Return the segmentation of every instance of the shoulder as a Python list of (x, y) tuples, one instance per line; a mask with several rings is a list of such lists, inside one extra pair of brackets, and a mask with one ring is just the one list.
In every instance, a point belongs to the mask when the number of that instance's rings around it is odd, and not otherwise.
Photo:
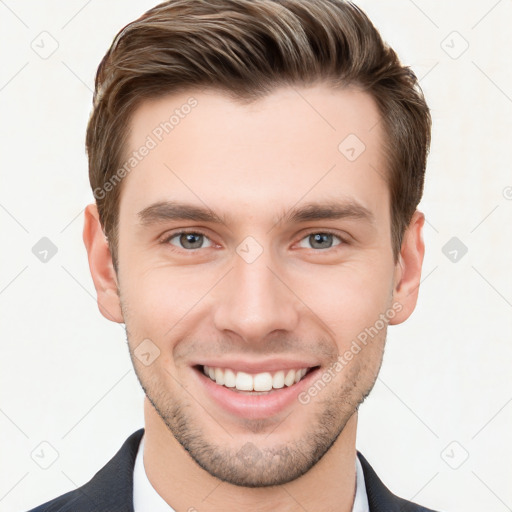
[(380, 479), (364, 456), (357, 450), (357, 455), (361, 463), (363, 469), (365, 484), (370, 510), (370, 512), (437, 512), (417, 504), (394, 495), (384, 484)]
[(64, 494), (50, 501), (36, 507), (27, 512), (73, 512), (78, 511), (83, 512), (87, 511), (88, 512), (94, 510), (94, 504), (90, 502), (88, 503), (80, 493), (82, 487)]
[(54, 499), (32, 509), (27, 512), (96, 512), (100, 510), (106, 512), (133, 512), (133, 470), (136, 456), (140, 441), (145, 429), (140, 429), (128, 437), (118, 451), (110, 461), (93, 476), (91, 480), (75, 490), (66, 493)]

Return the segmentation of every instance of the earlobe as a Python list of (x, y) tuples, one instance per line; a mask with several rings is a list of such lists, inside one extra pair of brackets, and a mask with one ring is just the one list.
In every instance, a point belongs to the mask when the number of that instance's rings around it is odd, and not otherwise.
[(418, 295), (425, 248), (423, 238), (422, 230), (425, 218), (423, 213), (416, 210), (404, 234), (399, 259), (395, 268), (395, 277), (393, 291), (393, 304), (397, 305), (396, 310), (398, 311), (394, 318), (388, 322), (392, 325), (402, 323), (411, 315), (415, 308)]
[(85, 209), (84, 218), (83, 240), (88, 254), (89, 267), (96, 291), (98, 307), (102, 315), (109, 320), (119, 323), (124, 323), (119, 299), (117, 277), (113, 267), (111, 255), (107, 240), (103, 232), (99, 218), (96, 204), (88, 204)]

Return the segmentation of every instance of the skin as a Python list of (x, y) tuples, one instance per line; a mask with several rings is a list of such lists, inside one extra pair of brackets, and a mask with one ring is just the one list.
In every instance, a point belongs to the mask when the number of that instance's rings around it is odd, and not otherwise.
[[(119, 269), (116, 275), (94, 203), (85, 210), (84, 238), (101, 313), (110, 320), (125, 324), (134, 368), (145, 393), (145, 470), (154, 488), (176, 511), (277, 510), (351, 511), (355, 485), (357, 409), (374, 385), (382, 362), (387, 325), (306, 405), (298, 402), (275, 416), (262, 419), (242, 419), (219, 408), (198, 384), (191, 366), (198, 357), (234, 356), (254, 361), (269, 356), (304, 357), (327, 370), (364, 329), (374, 325), (379, 316), (398, 304), (401, 308), (388, 323), (398, 324), (408, 319), (416, 304), (424, 252), (422, 233), (424, 214), (416, 211), (404, 236), (399, 262), (393, 263), (388, 189), (384, 179), (383, 133), (377, 108), (371, 96), (353, 89), (334, 90), (322, 83), (308, 88), (282, 87), (257, 102), (243, 106), (217, 91), (191, 91), (143, 102), (132, 116), (128, 153), (140, 147), (155, 127), (192, 95), (199, 103), (123, 180), (120, 205), (119, 228)], [(278, 220), (294, 206), (325, 201), (356, 201), (373, 213), (373, 223), (363, 219), (346, 218), (290, 223)], [(225, 224), (172, 219), (143, 227), (137, 213), (156, 201), (184, 201), (230, 217)], [(356, 134), (367, 148), (355, 161), (349, 161), (337, 148), (348, 134)], [(142, 364), (132, 351), (147, 338), (161, 351), (149, 367)], [(254, 238), (264, 251), (250, 264), (235, 251), (248, 235)], [(184, 228), (206, 234), (190, 242), (172, 234)], [(309, 235), (330, 230), (336, 234), (319, 245)]]

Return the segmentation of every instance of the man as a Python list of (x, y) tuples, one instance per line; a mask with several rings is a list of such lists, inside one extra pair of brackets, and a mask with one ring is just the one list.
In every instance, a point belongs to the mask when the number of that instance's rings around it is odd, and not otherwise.
[(413, 73), (402, 65), (359, 7), (341, 0), (176, 0), (160, 4), (120, 31), (97, 70), (94, 106), (87, 130), (90, 182), (97, 202), (86, 207), (83, 234), (101, 313), (109, 320), (125, 324), (130, 353), (138, 379), (145, 392), (145, 427), (131, 435), (111, 461), (83, 486), (34, 509), (38, 511), (341, 511), (424, 511), (428, 510), (391, 494), (356, 447), (357, 409), (372, 390), (381, 366), (388, 325), (403, 323), (415, 309), (424, 252), (422, 233), (424, 215), (416, 209), (421, 198), (430, 136), (430, 113)]

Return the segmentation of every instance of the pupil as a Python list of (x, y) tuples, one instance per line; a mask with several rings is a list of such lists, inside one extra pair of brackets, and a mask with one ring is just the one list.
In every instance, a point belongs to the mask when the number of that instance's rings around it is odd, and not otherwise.
[(327, 243), (327, 246), (319, 247), (322, 248), (329, 248), (332, 244), (328, 242), (332, 242), (332, 240), (330, 239), (332, 235), (331, 235), (327, 233), (319, 233), (312, 235), (313, 237), (313, 241), (312, 245), (315, 246), (316, 243), (324, 244)]
[[(201, 247), (202, 237), (204, 235), (190, 233), (182, 235), (181, 240), (182, 245), (187, 248), (192, 248), (192, 249)], [(193, 240), (196, 239), (196, 241)]]

